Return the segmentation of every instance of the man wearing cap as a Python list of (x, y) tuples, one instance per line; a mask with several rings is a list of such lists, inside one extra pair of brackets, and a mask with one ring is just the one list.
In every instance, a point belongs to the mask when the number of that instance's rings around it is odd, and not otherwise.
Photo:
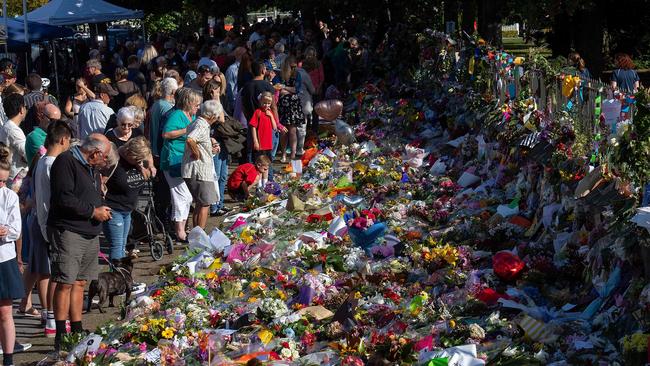
[(189, 84), (188, 87), (202, 93), (204, 85), (211, 79), (219, 72), (218, 66), (211, 67), (206, 65), (200, 65), (197, 70), (197, 77), (192, 80)]
[(79, 111), (78, 118), (78, 125), (79, 130), (77, 135), (79, 139), (84, 139), (92, 133), (103, 133), (110, 118), (114, 117), (115, 113), (108, 105), (112, 97), (116, 96), (118, 93), (109, 83), (101, 83), (96, 85), (94, 89), (95, 95), (94, 99), (82, 105)]
[(93, 59), (88, 60), (86, 64), (87, 71), (90, 78), (90, 86), (94, 89), (97, 85), (102, 84), (111, 84), (111, 79), (107, 76), (101, 72), (102, 67), (101, 62), (97, 59), (91, 58)]
[[(47, 95), (42, 91), (43, 80), (39, 74), (35, 73), (31, 73), (25, 79), (26, 85), (29, 91), (24, 97), (26, 107), (28, 110), (39, 101), (43, 101)], [(51, 95), (47, 94), (48, 101), (53, 104), (58, 105), (56, 98)]]

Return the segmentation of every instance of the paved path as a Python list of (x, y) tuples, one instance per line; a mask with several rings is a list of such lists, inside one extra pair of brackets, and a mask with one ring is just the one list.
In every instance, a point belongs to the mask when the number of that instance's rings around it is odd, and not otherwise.
[[(20, 301), (16, 301), (14, 309), (17, 337), (17, 341), (24, 343), (30, 343), (34, 346), (25, 353), (14, 355), (14, 361), (16, 365), (34, 365), (46, 357), (53, 349), (53, 338), (46, 338), (43, 334), (43, 328), (40, 324), (40, 319), (25, 317), (15, 312)], [(139, 248), (141, 252), (134, 263), (134, 278), (136, 282), (143, 282), (150, 284), (155, 283), (160, 268), (173, 261), (178, 255), (182, 253), (182, 249), (175, 249), (173, 256), (165, 254), (161, 261), (154, 261), (150, 256), (148, 246), (143, 244)], [(119, 300), (115, 299), (116, 308), (105, 307), (106, 313), (102, 314), (96, 308), (89, 314), (83, 314), (83, 328), (93, 331), (98, 326), (110, 321), (116, 321), (119, 316)], [(207, 230), (208, 234), (215, 227), (221, 228), (223, 217), (210, 218), (208, 219)], [(287, 164), (273, 163), (275, 174), (281, 174)], [(40, 308), (39, 299), (35, 291), (32, 296), (35, 308)], [(226, 206), (232, 208), (234, 204), (226, 193)], [(108, 271), (108, 266), (100, 260), (101, 266), (100, 271)], [(235, 166), (231, 165), (229, 169), (229, 174), (234, 170)], [(108, 248), (102, 247), (102, 252), (108, 253)], [(231, 214), (237, 213), (234, 209)]]
[[(14, 359), (16, 365), (34, 365), (39, 361), (46, 357), (53, 349), (53, 338), (48, 338), (44, 337), (40, 319), (22, 316), (16, 313), (16, 310), (19, 302), (16, 302), (14, 308), (17, 337), (18, 341), (30, 343), (34, 346), (26, 352), (21, 354), (17, 354)], [(148, 284), (155, 282), (157, 273), (161, 267), (171, 262), (175, 256), (182, 252), (178, 248), (172, 256), (165, 254), (161, 261), (154, 261), (149, 254), (147, 246), (143, 245), (140, 248), (141, 252), (136, 260), (134, 264), (134, 274), (136, 282), (144, 282)], [(121, 300), (116, 299), (114, 308), (105, 307), (106, 313), (102, 314), (97, 309), (93, 309), (92, 313), (83, 315), (83, 325), (85, 329), (94, 330), (98, 326), (109, 321), (118, 319), (119, 313), (119, 307), (116, 306)], [(34, 293), (33, 301), (36, 308), (40, 308), (38, 295)], [(108, 265), (102, 264), (101, 271), (108, 271)], [(102, 249), (103, 252), (107, 253), (106, 249)]]

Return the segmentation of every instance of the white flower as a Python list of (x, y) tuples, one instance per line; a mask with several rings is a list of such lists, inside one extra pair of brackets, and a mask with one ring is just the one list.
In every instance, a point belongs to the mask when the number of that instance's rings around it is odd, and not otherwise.
[(502, 353), (504, 356), (509, 357), (513, 357), (519, 354), (521, 352), (515, 347), (507, 347)]
[(286, 359), (287, 359), (292, 357), (292, 351), (288, 348), (283, 348), (281, 351), (281, 356)]
[(275, 318), (285, 315), (290, 312), (285, 302), (279, 299), (268, 298), (263, 300), (259, 306), (260, 309), (263, 313)]
[(500, 323), (500, 312), (498, 311), (491, 313), (485, 322), (489, 325), (496, 325)]
[(484, 339), (486, 335), (485, 332), (481, 326), (475, 323), (471, 323), (469, 327), (470, 337), (477, 340), (481, 340)]
[(609, 142), (611, 146), (616, 146), (614, 147), (618, 146), (618, 142), (616, 138), (617, 137), (612, 137)]

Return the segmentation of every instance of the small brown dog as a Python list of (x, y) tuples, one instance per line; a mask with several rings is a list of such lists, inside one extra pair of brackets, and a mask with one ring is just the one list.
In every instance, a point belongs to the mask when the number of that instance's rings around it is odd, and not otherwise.
[(102, 313), (106, 312), (103, 307), (108, 297), (109, 301), (109, 307), (114, 307), (113, 300), (114, 296), (125, 295), (125, 300), (124, 305), (127, 306), (129, 302), (133, 284), (133, 280), (132, 273), (133, 265), (131, 257), (126, 257), (113, 263), (115, 270), (111, 272), (104, 272), (99, 274), (98, 279), (91, 281), (88, 292), (87, 308), (87, 312), (90, 312), (92, 308), (92, 301), (95, 296), (99, 295), (98, 309)]

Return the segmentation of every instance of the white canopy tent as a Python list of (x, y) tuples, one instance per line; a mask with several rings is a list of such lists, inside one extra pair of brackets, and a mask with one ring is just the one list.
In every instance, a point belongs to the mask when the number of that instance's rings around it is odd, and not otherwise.
[[(140, 10), (133, 10), (124, 8), (114, 5), (102, 0), (51, 0), (46, 4), (26, 14), (22, 17), (16, 18), (22, 21), (26, 19), (30, 22), (34, 22), (56, 26), (68, 26), (82, 24), (94, 24), (127, 19), (140, 19), (144, 18), (144, 13)], [(54, 43), (52, 43), (54, 55), (54, 63), (56, 78), (56, 85), (58, 93), (58, 72), (56, 62), (56, 48)], [(25, 22), (25, 33), (28, 33), (27, 26), (27, 22)], [(144, 35), (144, 22), (143, 24), (143, 37)]]
[(133, 10), (120, 7), (101, 0), (52, 0), (46, 4), (26, 14), (26, 18), (30, 21), (52, 25), (63, 26), (90, 23), (100, 23), (128, 19), (140, 19), (144, 17), (143, 11), (139, 10)]

